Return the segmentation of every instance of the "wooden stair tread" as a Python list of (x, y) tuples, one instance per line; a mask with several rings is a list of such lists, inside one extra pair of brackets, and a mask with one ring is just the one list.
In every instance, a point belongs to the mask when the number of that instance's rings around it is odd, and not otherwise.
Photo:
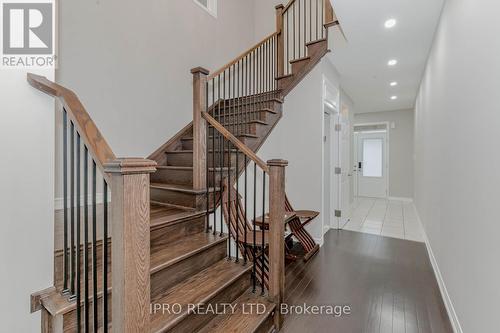
[[(260, 296), (258, 292), (254, 293), (250, 290), (248, 290), (231, 304), (233, 305), (235, 310), (222, 315), (218, 315), (213, 319), (202, 329), (198, 333), (228, 332), (249, 333), (256, 332), (260, 326), (275, 309), (276, 305), (267, 299), (267, 297)], [(251, 312), (250, 308), (250, 304), (262, 304), (266, 307), (266, 312), (262, 314), (257, 314), (254, 307)]]
[(158, 227), (176, 223), (180, 222), (203, 215), (206, 211), (197, 211), (193, 209), (183, 209), (179, 207), (162, 205), (153, 203), (152, 202), (150, 210), (150, 215), (151, 229), (154, 229)]
[[(198, 190), (193, 190), (192, 185), (178, 184), (156, 183), (150, 183), (150, 187), (153, 188), (181, 192), (191, 194), (202, 194), (206, 193), (206, 189)], [(219, 191), (219, 187), (209, 187), (209, 192), (218, 191)]]
[(320, 39), (308, 42), (305, 45), (307, 46), (312, 45), (316, 43), (325, 42), (327, 41), (327, 38), (322, 38)]
[(309, 56), (305, 56), (305, 57), (294, 59), (289, 61), (290, 63), (291, 64), (302, 61), (310, 60), (312, 58)]
[[(260, 137), (258, 136), (253, 134), (247, 133), (243, 134), (238, 134), (236, 137), (256, 138)], [(193, 136), (188, 136), (183, 138), (180, 140), (189, 141), (193, 140)], [(209, 139), (212, 139), (213, 137), (213, 135), (211, 135), (210, 134)]]
[[(268, 125), (268, 123), (264, 121), (256, 119), (252, 120), (251, 120), (236, 122), (225, 122), (225, 121), (220, 124), (224, 125), (245, 124), (250, 124), (255, 123), (259, 124)], [(210, 127), (212, 127), (211, 125)]]
[(153, 312), (151, 315), (151, 332), (163, 332), (174, 326), (181, 321), (188, 315), (187, 308), (188, 304), (205, 304), (227, 287), (252, 269), (251, 265), (244, 266), (240, 263), (236, 263), (223, 259), (188, 279), (178, 284), (169, 290), (161, 297), (151, 302), (155, 304), (180, 304), (183, 310), (177, 314), (171, 313)]
[[(192, 171), (194, 167), (190, 166), (157, 166), (157, 169), (168, 170), (181, 170)], [(209, 166), (208, 170), (211, 171), (220, 171), (222, 169), (220, 167), (214, 167), (216, 168), (210, 167)], [(223, 167), (222, 170), (228, 171), (228, 167)], [(236, 168), (232, 168), (230, 169), (234, 169)]]
[(227, 240), (227, 235), (220, 236), (219, 234), (213, 235), (212, 232), (207, 233), (205, 232), (201, 232), (196, 234), (181, 238), (171, 243), (162, 245), (151, 249), (151, 258), (150, 262), (151, 268), (151, 273), (154, 273), (185, 259), (210, 247)]

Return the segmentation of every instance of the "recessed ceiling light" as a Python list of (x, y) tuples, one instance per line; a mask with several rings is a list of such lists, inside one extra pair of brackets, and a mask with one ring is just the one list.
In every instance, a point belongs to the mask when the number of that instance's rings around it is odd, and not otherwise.
[(389, 29), (389, 28), (393, 28), (396, 24), (397, 23), (396, 19), (392, 18), (385, 21), (385, 27)]
[(396, 96), (391, 96), (391, 100), (396, 100), (399, 98)]
[(398, 62), (396, 59), (392, 59), (388, 61), (388, 65), (391, 66), (395, 66)]
[(393, 87), (398, 85), (398, 82), (394, 81), (390, 83), (390, 86), (394, 86)]

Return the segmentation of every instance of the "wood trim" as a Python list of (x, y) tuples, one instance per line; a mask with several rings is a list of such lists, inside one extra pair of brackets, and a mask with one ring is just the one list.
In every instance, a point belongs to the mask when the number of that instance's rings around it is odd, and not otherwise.
[(239, 140), (230, 132), (222, 125), (207, 113), (203, 111), (202, 115), (207, 121), (209, 123), (220, 133), (228, 140), (232, 142), (237, 148), (249, 158), (253, 161), (264, 171), (269, 173), (269, 168), (267, 164), (262, 160), (247, 146)]
[[(104, 164), (117, 158), (108, 144), (79, 99), (74, 92), (56, 83), (49, 80), (45, 77), (29, 73), (27, 73), (27, 80), (31, 86), (45, 93), (58, 99), (63, 105), (70, 119), (74, 124), (83, 141), (86, 145), (90, 153), (100, 170), (104, 172)], [(103, 172), (104, 177), (109, 180), (108, 176)]]
[(324, 3), (324, 22), (327, 24), (331, 22), (333, 22), (337, 20), (335, 13), (332, 6), (330, 2), (330, 0), (325, 0)]
[[(278, 308), (284, 299), (285, 285), (285, 252), (284, 241), (285, 225), (282, 220), (286, 213), (285, 208), (285, 169), (288, 164), (286, 160), (271, 160), (267, 162), (270, 171), (269, 176), (269, 295)], [(278, 310), (274, 316), (274, 323), (277, 330), (279, 331), (283, 322), (283, 318)]]
[(34, 313), (42, 309), (41, 303), (41, 299), (48, 296), (53, 293), (56, 292), (56, 288), (53, 286), (50, 287), (45, 289), (31, 294), (30, 297), (30, 313)]
[(283, 13), (284, 13), (297, 1), (295, 0), (291, 0), (284, 6)]
[(207, 130), (206, 121), (202, 116), (202, 112), (207, 111), (207, 106), (206, 89), (208, 70), (199, 67), (191, 70), (193, 77), (193, 190), (201, 190), (206, 188), (206, 172), (207, 158), (206, 154)]
[(150, 320), (149, 310), (150, 306), (150, 180), (149, 173), (156, 171), (156, 162), (142, 159), (120, 159), (106, 164), (106, 172), (111, 173), (112, 206), (111, 210), (112, 236), (112, 283), (113, 289), (112, 306), (113, 332), (149, 332)]
[(232, 60), (221, 68), (209, 76), (207, 77), (207, 81), (209, 81), (215, 78), (220, 74), (249, 54), (256, 49), (266, 42), (270, 39), (279, 34), (279, 32), (275, 32), (265, 38), (260, 42), (255, 45), (251, 48)]
[(283, 76), (284, 70), (284, 35), (283, 30), (284, 32), (283, 11), (283, 5), (277, 5), (276, 8), (276, 29), (279, 33), (277, 37), (277, 52), (276, 50), (277, 56), (277, 77)]

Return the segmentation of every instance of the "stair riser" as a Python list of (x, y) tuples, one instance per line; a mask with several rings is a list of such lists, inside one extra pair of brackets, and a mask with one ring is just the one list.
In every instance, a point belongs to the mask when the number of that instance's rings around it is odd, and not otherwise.
[(231, 110), (231, 114), (221, 115), (216, 117), (216, 120), (222, 123), (232, 123), (236, 122), (237, 123), (246, 122), (254, 120), (266, 121), (268, 118), (268, 114), (271, 112), (265, 111), (259, 111), (255, 110), (257, 111), (242, 112), (238, 114), (234, 115), (232, 111)]
[(175, 153), (166, 152), (167, 160), (167, 165), (170, 166), (181, 166), (192, 167), (193, 165), (193, 155), (191, 152), (187, 152)]
[(179, 239), (187, 237), (196, 234), (205, 230), (205, 215), (190, 219), (177, 223), (173, 224), (169, 224), (161, 228), (156, 228), (152, 230), (150, 236), (151, 248), (169, 244)]
[(167, 290), (176, 284), (198, 273), (202, 270), (217, 262), (227, 256), (227, 242), (225, 241), (208, 248), (175, 264), (151, 275), (151, 299), (155, 299), (163, 294)]
[[(182, 149), (185, 150), (192, 150), (193, 148), (193, 140), (191, 139), (186, 139), (182, 140)], [(217, 147), (218, 147), (221, 141), (220, 137), (216, 136), (215, 138), (209, 138), (208, 144), (210, 149), (212, 148), (212, 144), (214, 144), (216, 148)], [(254, 141), (256, 139), (244, 137), (238, 137), (238, 139), (242, 142), (247, 145), (250, 142)]]
[[(215, 308), (216, 304), (227, 303), (231, 303), (250, 287), (250, 273), (244, 274), (212, 299), (207, 304), (211, 305)], [(174, 327), (167, 331), (169, 332), (178, 333), (195, 332), (205, 325), (216, 316), (215, 315), (209, 314), (190, 314)]]
[[(214, 156), (211, 152), (207, 157), (207, 159), (209, 167), (213, 167), (213, 160), (215, 159), (216, 168), (217, 167), (219, 167), (221, 163), (221, 159), (223, 159), (223, 167), (228, 167), (229, 165), (229, 154), (227, 153), (223, 154), (219, 154), (217, 151)], [(231, 154), (231, 167), (234, 168), (236, 167), (236, 152), (232, 153)], [(239, 166), (243, 165), (244, 161), (244, 154), (240, 152), (238, 154), (238, 164)], [(223, 171), (223, 176), (224, 178), (227, 174), (227, 169)], [(217, 176), (216, 178), (220, 176), (220, 171), (215, 172)]]
[(279, 89), (283, 89), (289, 85), (294, 80), (294, 76), (289, 76), (287, 77), (278, 79), (278, 85)]
[(159, 169), (151, 175), (150, 178), (152, 183), (162, 183), (184, 185), (193, 185), (193, 170), (191, 169), (184, 170), (168, 169)]
[[(244, 109), (256, 110), (264, 108), (268, 108), (274, 110), (275, 105), (281, 105), (281, 103), (276, 100), (272, 99), (260, 99), (256, 98), (251, 100), (251, 102), (247, 104), (243, 103), (237, 107)], [(222, 106), (219, 108), (215, 108), (215, 114), (219, 114), (219, 112), (226, 113), (230, 112), (234, 112), (234, 108), (229, 106), (223, 107)], [(211, 110), (209, 114), (213, 114)]]
[(197, 199), (197, 195), (193, 194), (176, 191), (172, 190), (164, 189), (151, 188), (150, 193), (150, 197), (152, 201), (163, 203), (192, 208), (196, 208)]
[(327, 41), (319, 41), (321, 42), (314, 43), (307, 46), (308, 54), (310, 56), (312, 56), (320, 52), (324, 52), (328, 47)]
[(309, 59), (302, 59), (304, 60), (297, 61), (292, 63), (292, 73), (297, 73), (307, 66), (309, 62)]

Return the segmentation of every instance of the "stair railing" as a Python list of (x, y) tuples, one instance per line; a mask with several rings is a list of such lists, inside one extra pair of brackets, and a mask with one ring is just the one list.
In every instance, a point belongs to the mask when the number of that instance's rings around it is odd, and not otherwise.
[[(74, 92), (43, 77), (28, 73), (27, 80), (35, 88), (57, 99), (62, 106), (62, 135), (63, 233), (61, 260), (56, 254), (54, 285), (69, 302), (75, 302), (77, 321), (76, 332), (108, 332), (112, 320), (112, 332), (149, 332), (150, 284), (150, 266), (149, 174), (156, 170), (156, 162), (140, 158), (117, 158)], [(102, 204), (98, 202), (98, 173), (102, 174)], [(52, 325), (63, 325), (62, 320), (54, 321)], [(54, 327), (54, 331), (62, 331), (62, 327)], [(111, 273), (112, 285), (108, 280)], [(110, 188), (111, 198), (107, 197)], [(112, 298), (110, 303), (111, 287)]]
[(297, 60), (308, 56), (307, 44), (323, 39), (327, 37), (327, 28), (333, 24), (336, 19), (330, 0), (291, 0), (288, 4), (276, 6), (277, 16), (277, 27), (278, 31), (282, 32), (284, 59), (284, 70), (282, 75), (287, 75), (291, 73), (291, 68), (290, 61)]
[[(254, 293), (259, 290), (263, 296), (267, 294), (278, 307), (283, 302), (285, 275), (284, 221), (285, 213), (285, 168), (289, 162), (282, 160), (270, 160), (265, 163), (254, 152), (207, 112), (203, 112), (202, 116), (207, 123), (207, 131), (211, 136), (207, 143), (206, 183), (214, 190), (207, 190), (206, 232), (223, 235), (226, 231), (229, 237), (228, 248), (228, 259), (252, 265), (252, 285)], [(278, 310), (274, 318), (277, 329), (281, 327), (282, 319)], [(231, 239), (236, 245), (234, 254), (231, 248)]]

